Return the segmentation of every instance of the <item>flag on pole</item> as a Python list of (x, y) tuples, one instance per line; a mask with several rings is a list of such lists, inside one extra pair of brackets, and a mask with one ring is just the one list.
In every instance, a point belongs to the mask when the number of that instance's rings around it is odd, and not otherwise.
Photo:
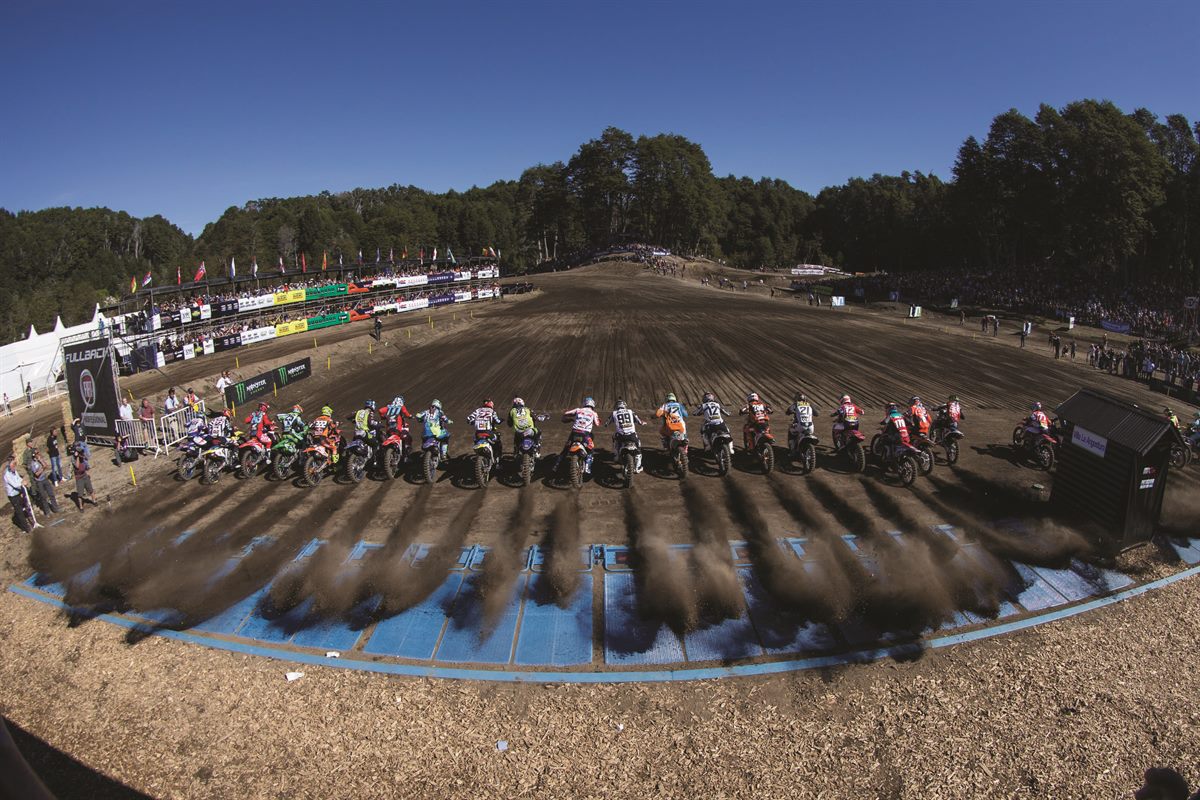
[(177, 265), (177, 286), (182, 284), (181, 283), (181, 267)]
[(230, 266), (229, 271), (231, 279), (236, 277), (236, 260), (234, 256), (231, 256), (230, 261)]
[(328, 262), (327, 257), (327, 251), (323, 251), (322, 264), (322, 268), (321, 266), (322, 271), (326, 271)]
[(301, 253), (301, 271), (306, 273), (306, 257), (305, 253)]
[(408, 255), (407, 246), (405, 245), (402, 251), (401, 259), (403, 260), (407, 260), (408, 259)]
[(447, 257), (450, 261), (452, 265), (457, 265), (457, 262), (449, 245), (446, 249), (447, 253)]
[(491, 257), (496, 257), (497, 255), (495, 249), (490, 246), (486, 249), (488, 249), (488, 253), (487, 254), (493, 256)]
[(257, 278), (258, 269), (257, 265), (256, 256), (252, 261), (252, 276)]
[(380, 249), (381, 248), (377, 247), (376, 258), (375, 263), (378, 264), (381, 262), (381, 254)]
[(424, 250), (422, 246), (419, 250), (419, 264), (423, 265), (424, 255)]
[(204, 279), (206, 275), (206, 271), (205, 262), (202, 260), (201, 264), (195, 274), (193, 281), (194, 283), (199, 282)]
[(389, 263), (395, 263), (394, 254), (394, 248), (390, 246), (389, 249)]
[(357, 262), (360, 266), (363, 262), (363, 256), (362, 251), (360, 248), (358, 251)]
[(150, 271), (147, 271), (142, 281), (142, 286), (147, 287), (151, 285), (152, 281), (152, 275)]
[(432, 262), (436, 262), (437, 260), (437, 248), (435, 247), (432, 252), (431, 261)]
[(338, 263), (339, 267), (343, 267), (343, 256), (341, 252), (339, 250), (338, 259)]
[(279, 257), (279, 270), (281, 274), (286, 273), (286, 268), (284, 262), (283, 256), (281, 254)]
[(135, 295), (137, 291), (137, 281), (136, 276), (131, 276), (130, 293)]

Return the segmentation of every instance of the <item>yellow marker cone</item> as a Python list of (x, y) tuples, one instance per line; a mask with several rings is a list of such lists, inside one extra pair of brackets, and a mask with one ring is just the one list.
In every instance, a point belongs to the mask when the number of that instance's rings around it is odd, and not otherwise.
[(277, 388), (278, 388), (277, 384), (273, 384), (273, 396), (277, 398)]
[(317, 340), (315, 336), (313, 339), (313, 346), (315, 350), (317, 347)]
[(331, 356), (327, 356), (327, 370), (331, 368)]
[(369, 354), (373, 352), (373, 343), (369, 342), (368, 346), (369, 352)]
[(240, 362), (239, 357), (235, 356), (235, 368), (239, 368), (240, 370)]
[(137, 483), (136, 480), (136, 476), (133, 468), (130, 464), (129, 469), (132, 485), (136, 487)]

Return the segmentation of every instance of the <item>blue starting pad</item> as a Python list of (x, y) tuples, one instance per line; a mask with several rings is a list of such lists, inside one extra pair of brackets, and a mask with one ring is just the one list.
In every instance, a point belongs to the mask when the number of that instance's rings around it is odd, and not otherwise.
[(772, 655), (826, 653), (838, 648), (840, 644), (833, 630), (824, 624), (801, 619), (795, 614), (781, 607), (769, 594), (749, 569), (739, 569), (744, 594), (747, 600), (747, 614), (765, 654)]
[(1200, 540), (1194, 539), (1172, 538), (1167, 542), (1180, 558), (1186, 563), (1190, 565), (1200, 564)]
[(1033, 568), (1021, 563), (1014, 563), (1014, 567), (1024, 582), (1025, 586), (1018, 594), (1015, 599), (1024, 608), (1031, 611), (1039, 611), (1065, 604), (1069, 601), (1059, 593), (1038, 574)]
[[(413, 568), (421, 568), (433, 550), (434, 546), (427, 544), (410, 544), (403, 558), (409, 561)], [(461, 547), (456, 562), (448, 569), (455, 570), (465, 570), (473, 557), (476, 546), (467, 547)]]
[(194, 626), (194, 630), (224, 635), (234, 635), (241, 626), (242, 622), (247, 619), (257, 606), (268, 590), (264, 587), (212, 617)]
[(605, 663), (617, 665), (641, 665), (674, 663), (684, 661), (683, 647), (678, 637), (664, 624), (656, 620), (646, 620), (638, 612), (634, 574), (627, 572), (604, 573)]
[[(530, 548), (528, 568), (534, 572), (543, 572), (549, 555), (546, 549), (538, 545), (534, 545)], [(591, 569), (593, 562), (593, 546), (581, 546), (580, 553), (579, 570), (586, 571)], [(597, 546), (602, 553), (602, 546)]]
[(445, 608), (449, 607), (456, 596), (463, 581), (462, 572), (452, 572), (440, 586), (420, 603), (396, 615), (378, 623), (363, 649), (366, 653), (399, 657), (427, 661), (432, 659), (446, 623)]
[(1095, 586), (1078, 573), (1071, 569), (1054, 569), (1037, 566), (1031, 568), (1060, 594), (1069, 601), (1074, 602), (1094, 596), (1099, 593)]
[(51, 582), (49, 577), (36, 572), (35, 574), (23, 581), (24, 585), (61, 598), (65, 595), (66, 587), (60, 582)]
[(478, 589), (481, 576), (472, 573), (462, 582), (435, 658), (439, 662), (459, 663), (463, 662), (505, 664), (511, 661), (520, 607), (520, 602), (528, 575), (519, 574), (510, 589), (507, 604), (491, 626), (485, 623), (483, 600)]
[(514, 663), (529, 666), (547, 665), (561, 667), (585, 665), (592, 663), (593, 619), (593, 575), (582, 574), (579, 589), (565, 608), (551, 602), (538, 603), (538, 598), (552, 595), (539, 584), (550, 579), (535, 573), (529, 579), (519, 633), (517, 638)]
[[(727, 661), (760, 656), (764, 652), (747, 611), (743, 611), (739, 617), (708, 624), (702, 623), (699, 628), (685, 633), (684, 641), (689, 661)], [(738, 570), (739, 579), (745, 594), (745, 573), (749, 570)]]

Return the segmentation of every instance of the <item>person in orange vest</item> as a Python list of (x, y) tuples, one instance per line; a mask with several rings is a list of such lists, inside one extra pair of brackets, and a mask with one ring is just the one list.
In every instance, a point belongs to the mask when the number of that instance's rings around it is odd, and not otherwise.
[(913, 396), (910, 400), (910, 405), (908, 408), (906, 415), (910, 424), (918, 435), (924, 436), (928, 436), (931, 422), (931, 416), (923, 404), (919, 396)]

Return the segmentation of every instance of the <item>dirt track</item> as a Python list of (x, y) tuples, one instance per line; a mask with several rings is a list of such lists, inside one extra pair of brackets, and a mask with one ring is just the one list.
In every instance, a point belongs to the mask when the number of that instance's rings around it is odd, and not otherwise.
[[(362, 537), (384, 542), (393, 554), (413, 540), (441, 543), (446, 554), (461, 542), (481, 542), (511, 553), (536, 540), (631, 543), (639, 553), (641, 577), (656, 614), (685, 627), (700, 610), (736, 613), (725, 590), (730, 569), (718, 559), (674, 575), (658, 556), (664, 543), (742, 538), (767, 544), (773, 537), (802, 531), (837, 548), (837, 536), (849, 530), (869, 538), (893, 529), (917, 531), (947, 520), (967, 528), (995, 553), (1055, 564), (1082, 546), (1071, 532), (1045, 526), (1036, 553), (993, 532), (988, 524), (999, 517), (1036, 515), (1025, 489), (1047, 477), (1013, 461), (1002, 444), (1032, 398), (1052, 406), (1085, 384), (1148, 405), (1162, 400), (1137, 384), (972, 335), (937, 319), (914, 321), (862, 311), (809, 307), (797, 301), (717, 290), (661, 277), (627, 266), (601, 266), (538, 278), (540, 293), (519, 303), (498, 303), (479, 309), (475, 321), (418, 343), (393, 330), (375, 353), (349, 344), (335, 369), (283, 391), (276, 404), (330, 405), (347, 415), (368, 396), (382, 403), (402, 392), (413, 410), (437, 396), (456, 423), (454, 451), (465, 450), (466, 413), (488, 395), (504, 408), (515, 393), (552, 414), (592, 393), (604, 411), (622, 396), (646, 418), (668, 390), (693, 404), (709, 389), (736, 411), (746, 391), (757, 390), (780, 410), (800, 387), (826, 412), (844, 390), (875, 414), (887, 400), (905, 400), (913, 393), (940, 400), (954, 390), (966, 405), (968, 438), (958, 468), (939, 467), (910, 491), (891, 484), (873, 469), (858, 477), (824, 454), (814, 476), (763, 476), (741, 461), (728, 481), (695, 474), (684, 487), (665, 473), (665, 459), (652, 451), (633, 495), (606, 486), (606, 468), (573, 499), (571, 493), (543, 483), (524, 493), (498, 483), (483, 493), (471, 488), (461, 460), (431, 489), (402, 480), (352, 487), (328, 481), (313, 491), (269, 482), (224, 480), (214, 489), (154, 475), (130, 500), (137, 505), (39, 539), (30, 562), (61, 576), (100, 560), (103, 593), (68, 596), (84, 604), (127, 603), (142, 609), (172, 605), (201, 619), (268, 582), (311, 536), (323, 536), (340, 546)], [(810, 616), (837, 615), (862, 602), (910, 621), (935, 619), (963, 601), (961, 581), (986, 582), (985, 576), (945, 575), (934, 553), (882, 553), (896, 579), (885, 595), (861, 596), (859, 581), (849, 567), (839, 585), (796, 591), (794, 576), (774, 574), (776, 591)], [(334, 613), (346, 607), (347, 597), (334, 595), (316, 562), (306, 575), (292, 577), (273, 599), (284, 605), (310, 593)], [(162, 524), (162, 537), (197, 529), (178, 558), (164, 564), (152, 538), (138, 549), (123, 548), (127, 531)], [(211, 591), (203, 589), (219, 565), (256, 535), (274, 540)], [(388, 574), (375, 574), (372, 583), (396, 609), (408, 606), (432, 587), (397, 585)], [(39, 732), (37, 707), (52, 715), (60, 700), (26, 698), (4, 706), (22, 709), (21, 724)], [(560, 447), (567, 428), (554, 419), (544, 424), (547, 455)], [(1192, 527), (1200, 515), (1178, 503), (1169, 510), (1174, 524)], [(1172, 496), (1195, 492), (1198, 471), (1173, 479)], [(755, 570), (771, 576), (771, 546), (756, 549)], [(255, 357), (282, 359), (287, 348), (281, 343)], [(24, 609), (10, 597), (2, 603), (7, 615)], [(642, 441), (656, 450), (654, 427), (648, 427)], [(130, 658), (143, 658), (149, 643), (129, 649)], [(507, 579), (501, 566), (491, 579), (501, 589)], [(206, 794), (197, 783), (179, 794)], [(187, 382), (168, 369), (166, 380)], [(818, 432), (828, 442), (828, 422)]]

